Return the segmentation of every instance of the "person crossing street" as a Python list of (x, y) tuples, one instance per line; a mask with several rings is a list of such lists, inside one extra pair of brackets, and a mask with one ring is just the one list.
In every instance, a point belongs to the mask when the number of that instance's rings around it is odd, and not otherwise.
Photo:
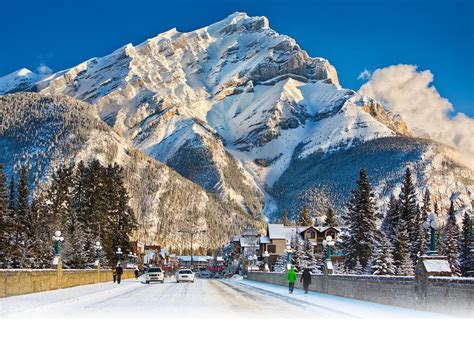
[(290, 269), (287, 274), (287, 278), (289, 285), (289, 293), (292, 294), (294, 289), (294, 285), (297, 278), (297, 275), (293, 265), (291, 265)]

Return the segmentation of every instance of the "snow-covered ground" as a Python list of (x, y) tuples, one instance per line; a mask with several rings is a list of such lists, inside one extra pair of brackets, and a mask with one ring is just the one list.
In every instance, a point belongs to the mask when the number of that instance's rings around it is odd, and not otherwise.
[(289, 295), (287, 287), (260, 282), (243, 279), (236, 279), (231, 282), (245, 287), (249, 290), (285, 300), (292, 303), (300, 303), (319, 308), (331, 311), (342, 316), (360, 318), (446, 318), (447, 316), (438, 314), (385, 305), (336, 296), (310, 291), (306, 295), (302, 289), (295, 289), (293, 294)]
[(0, 299), (0, 318), (121, 318), (126, 317), (149, 318), (180, 318), (184, 317), (199, 318), (218, 317), (241, 318), (266, 318), (270, 317), (287, 318), (331, 318), (418, 317), (437, 317), (437, 315), (332, 296), (312, 292), (306, 295), (300, 290), (289, 296), (285, 287), (278, 286), (243, 280), (218, 280), (196, 279), (195, 283), (177, 284), (173, 278), (167, 278), (164, 284), (144, 284), (141, 279), (124, 280), (121, 285), (110, 283), (105, 283), (5, 298)]

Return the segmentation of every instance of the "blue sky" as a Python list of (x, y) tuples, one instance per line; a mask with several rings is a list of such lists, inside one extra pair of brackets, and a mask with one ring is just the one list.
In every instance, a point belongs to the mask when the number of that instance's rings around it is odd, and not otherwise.
[(457, 110), (474, 118), (474, 1), (468, 0), (431, 1), (427, 0), (399, 0), (395, 1), (357, 0), (307, 1), (297, 0), (286, 1), (274, 0), (170, 0), (166, 1), (124, 0), (83, 0), (79, 1), (57, 0), (30, 1), (24, 0), (4, 0), (1, 5), (0, 20), (0, 33), (2, 53), (0, 60), (0, 77), (24, 66), (34, 71), (43, 64), (56, 71), (70, 67), (91, 57), (104, 55), (129, 42), (136, 44), (172, 27), (184, 32), (213, 23), (236, 11), (243, 11), (251, 15), (263, 15), (269, 18), (271, 27), (281, 33), (291, 36), (312, 56), (326, 57), (337, 69), (341, 83), (344, 87), (358, 89), (362, 82), (356, 78), (365, 69), (372, 70), (394, 64), (416, 64), (421, 70), (430, 69), (435, 77), (434, 84), (441, 95), (449, 99)]

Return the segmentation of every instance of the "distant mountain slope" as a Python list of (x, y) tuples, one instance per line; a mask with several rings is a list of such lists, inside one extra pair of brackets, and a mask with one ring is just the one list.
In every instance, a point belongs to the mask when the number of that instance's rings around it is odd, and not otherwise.
[(272, 191), (282, 206), (289, 211), (298, 211), (297, 206), (306, 203), (315, 214), (324, 214), (328, 204), (331, 203), (339, 213), (343, 212), (344, 205), (354, 188), (361, 166), (367, 170), (370, 180), (378, 193), (385, 198), (378, 202), (383, 208), (391, 193), (398, 191), (406, 168), (411, 168), (416, 179), (416, 183), (420, 189), (429, 188), (432, 200), (438, 202), (441, 209), (446, 209), (450, 206), (448, 197), (456, 197), (456, 207), (461, 210), (469, 206), (473, 197), (474, 185), (474, 173), (469, 169), (453, 160), (454, 149), (427, 139), (422, 139), (407, 137), (386, 137), (373, 140), (357, 145), (352, 148), (331, 153), (332, 154), (319, 153), (292, 160), (290, 166), (275, 184)]
[(6, 167), (7, 175), (18, 171), (21, 164), (28, 164), (31, 170), (31, 179), (33, 186), (46, 181), (53, 169), (61, 163), (73, 161), (99, 159), (103, 164), (118, 163), (125, 168), (125, 180), (130, 193), (132, 206), (138, 218), (140, 228), (136, 237), (149, 242), (153, 241), (175, 247), (189, 247), (189, 234), (181, 231), (189, 228), (185, 221), (193, 218), (197, 228), (208, 230), (194, 240), (195, 246), (212, 247), (220, 245), (226, 240), (228, 235), (235, 233), (242, 227), (256, 224), (255, 220), (246, 214), (235, 204), (220, 202), (200, 187), (184, 178), (165, 165), (150, 158), (130, 146), (128, 142), (117, 134), (101, 120), (93, 106), (65, 96), (48, 96), (32, 93), (20, 93), (0, 97), (0, 146), (2, 153), (0, 160)]

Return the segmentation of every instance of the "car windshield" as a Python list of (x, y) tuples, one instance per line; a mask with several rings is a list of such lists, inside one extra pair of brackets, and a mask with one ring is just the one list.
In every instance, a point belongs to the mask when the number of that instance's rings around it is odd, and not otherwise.
[(181, 270), (180, 269), (179, 274), (192, 274), (192, 271), (190, 270)]
[(148, 273), (151, 273), (162, 272), (161, 268), (149, 268), (148, 271)]

